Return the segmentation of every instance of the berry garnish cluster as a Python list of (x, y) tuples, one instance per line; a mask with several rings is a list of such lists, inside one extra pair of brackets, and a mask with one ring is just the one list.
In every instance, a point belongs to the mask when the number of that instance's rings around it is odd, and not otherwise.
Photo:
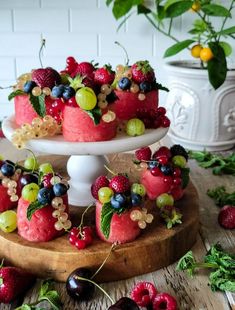
[(52, 116), (48, 115), (44, 116), (46, 117), (40, 118), (38, 117), (33, 119), (31, 124), (26, 123), (24, 124), (19, 128), (15, 130), (12, 136), (11, 140), (14, 145), (19, 149), (23, 149), (25, 146), (28, 140), (36, 138), (41, 138), (47, 136), (53, 136), (61, 131), (61, 128), (60, 123), (58, 123)]
[(141, 120), (142, 120), (145, 126), (145, 128), (158, 128), (162, 127), (166, 128), (170, 126), (170, 121), (168, 117), (166, 115), (166, 109), (163, 107), (158, 107), (157, 110), (149, 110), (143, 107), (144, 108), (139, 108), (137, 111), (137, 117)]
[(165, 293), (159, 293), (156, 288), (152, 283), (148, 282), (140, 282), (135, 285), (131, 292), (131, 298), (135, 301), (137, 305), (141, 307), (145, 307), (148, 309), (158, 310), (162, 309), (167, 310), (177, 310), (177, 303), (175, 298), (169, 294), (164, 292)]

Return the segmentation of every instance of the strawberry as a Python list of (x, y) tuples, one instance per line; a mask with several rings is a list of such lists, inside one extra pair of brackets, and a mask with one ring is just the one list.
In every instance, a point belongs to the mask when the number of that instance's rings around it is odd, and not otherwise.
[(143, 61), (139, 61), (134, 64), (131, 68), (132, 72), (132, 80), (135, 82), (139, 84), (146, 81), (152, 83), (155, 79), (155, 75), (153, 69), (147, 60)]
[(223, 227), (227, 229), (235, 229), (235, 206), (230, 205), (226, 205), (220, 210), (219, 214), (218, 219), (219, 224)]
[(106, 65), (102, 68), (100, 68), (95, 71), (94, 76), (94, 80), (98, 85), (109, 84), (111, 85), (113, 83), (115, 76), (115, 74), (110, 65)]
[(1, 267), (0, 272), (0, 303), (9, 303), (15, 299), (20, 295), (23, 293), (33, 285), (34, 279), (35, 279), (33, 275), (19, 268), (13, 267)]
[(115, 175), (111, 180), (109, 184), (109, 187), (113, 189), (115, 193), (123, 193), (129, 190), (130, 188), (130, 184), (129, 180), (126, 176), (122, 175)]
[(131, 297), (138, 305), (139, 306), (143, 307), (147, 307), (151, 305), (157, 294), (157, 291), (155, 287), (152, 283), (148, 282), (141, 282), (137, 283), (131, 292)]
[(94, 73), (95, 68), (92, 63), (88, 62), (82, 62), (78, 64), (77, 63), (76, 69), (72, 72), (71, 77), (75, 77), (76, 75), (85, 76), (92, 76), (90, 75)]
[(32, 72), (32, 79), (38, 86), (42, 88), (46, 87), (53, 88), (56, 84), (60, 84), (61, 80), (60, 74), (57, 71), (50, 67), (46, 67), (48, 68), (43, 68), (37, 69)]
[(98, 192), (101, 187), (108, 187), (109, 185), (109, 181), (106, 176), (102, 175), (98, 177), (91, 186), (91, 192), (92, 196), (96, 199), (98, 199)]
[(150, 148), (148, 147), (143, 147), (135, 151), (135, 156), (137, 159), (138, 160), (143, 161), (141, 160), (145, 161), (149, 161), (151, 159), (151, 155), (152, 153)]
[(157, 294), (153, 301), (152, 308), (154, 310), (159, 310), (163, 309), (168, 310), (177, 310), (177, 303), (174, 297), (167, 293), (161, 293)]

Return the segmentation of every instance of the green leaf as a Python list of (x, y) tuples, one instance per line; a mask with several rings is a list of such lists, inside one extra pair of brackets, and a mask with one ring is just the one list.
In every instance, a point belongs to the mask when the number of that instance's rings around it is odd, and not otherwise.
[(161, 84), (156, 82), (156, 84), (155, 85), (158, 90), (162, 90), (168, 92), (169, 92), (169, 89)]
[(141, 4), (137, 6), (137, 14), (147, 14), (152, 13), (150, 12), (152, 11), (143, 5)]
[(113, 1), (114, 0), (106, 0), (106, 5), (109, 6)]
[(220, 206), (218, 207), (222, 207), (225, 205), (235, 205), (235, 192), (230, 193), (226, 192), (226, 190), (224, 186), (220, 186), (213, 189), (208, 190), (207, 193), (208, 196), (215, 200), (216, 205)]
[(32, 216), (36, 211), (41, 209), (45, 207), (46, 206), (41, 204), (37, 201), (39, 200), (37, 200), (31, 203), (30, 204), (27, 209), (27, 219), (30, 221), (32, 217)]
[(15, 310), (30, 310), (35, 309), (35, 307), (31, 307), (31, 306), (27, 304), (25, 304), (21, 305), (21, 306), (16, 308)]
[(102, 114), (102, 112), (100, 108), (97, 107), (93, 109), (88, 111), (89, 110), (84, 110), (84, 112), (86, 112), (92, 119), (95, 125), (98, 125), (100, 122)]
[(49, 302), (54, 310), (60, 310), (62, 305), (58, 292), (54, 290), (50, 290), (52, 291), (49, 291), (45, 294), (40, 297), (39, 300), (40, 301), (41, 301), (45, 300)]
[(113, 14), (116, 19), (118, 19), (127, 14), (132, 8), (133, 7), (142, 3), (142, 0), (116, 0), (114, 1), (113, 10)]
[(206, 15), (213, 16), (231, 17), (231, 14), (229, 10), (223, 6), (215, 4), (206, 4), (201, 6), (201, 9)]
[(184, 1), (182, 0), (167, 0), (164, 6), (164, 9), (167, 10), (169, 6), (170, 6), (176, 3), (180, 3)]
[(31, 94), (30, 95), (30, 99), (29, 97), (32, 106), (35, 111), (40, 117), (44, 117), (46, 114), (45, 100), (45, 96), (46, 95), (42, 94), (39, 96), (35, 96)]
[(9, 94), (8, 99), (10, 101), (15, 97), (19, 95), (26, 95), (26, 93), (24, 91), (20, 90), (15, 90), (17, 91), (13, 91), (13, 92)]
[(226, 35), (234, 34), (235, 32), (235, 26), (228, 28), (221, 31), (216, 34), (221, 35), (227, 36)]
[(114, 213), (114, 209), (112, 208), (111, 203), (106, 203), (102, 206), (101, 217), (101, 230), (106, 238), (108, 238), (110, 233), (110, 226), (112, 217)]
[(204, 151), (189, 151), (188, 153), (190, 158), (193, 159), (194, 159), (199, 162), (201, 162), (211, 160), (212, 156), (212, 154), (208, 152)]
[(189, 177), (190, 169), (188, 168), (181, 168), (181, 173), (182, 183), (182, 187), (183, 189), (187, 187), (188, 184), (190, 179)]
[(166, 17), (171, 18), (173, 18), (179, 16), (188, 11), (191, 7), (193, 3), (193, 1), (177, 1), (178, 2), (174, 3), (173, 4), (168, 6), (166, 10)]
[(220, 43), (219, 41), (219, 45), (223, 48), (226, 58), (227, 57), (230, 55), (231, 55), (232, 51), (232, 47), (229, 43), (221, 41)]
[(185, 40), (177, 43), (168, 48), (165, 52), (164, 56), (165, 58), (168, 57), (172, 56), (180, 52), (194, 42), (196, 41), (189, 39), (187, 40)]
[(209, 46), (211, 49), (214, 56), (207, 64), (209, 79), (209, 80), (211, 84), (214, 88), (215, 89), (219, 88), (224, 82), (226, 78), (227, 72), (227, 64), (225, 54), (223, 49), (219, 44), (214, 42), (209, 42)]

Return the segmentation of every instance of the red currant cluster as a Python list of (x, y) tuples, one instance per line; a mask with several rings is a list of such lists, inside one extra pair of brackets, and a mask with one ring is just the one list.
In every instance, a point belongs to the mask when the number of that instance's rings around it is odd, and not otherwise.
[(146, 128), (157, 128), (162, 127), (166, 128), (170, 126), (170, 121), (168, 117), (166, 115), (166, 109), (163, 107), (158, 107), (156, 111), (154, 110), (147, 110), (146, 108), (142, 108), (138, 109), (137, 114), (137, 118), (141, 119), (144, 123)]
[(49, 115), (54, 118), (55, 121), (56, 119), (57, 124), (61, 125), (62, 121), (62, 115), (64, 107), (64, 102), (60, 99), (52, 99), (54, 100), (48, 98), (46, 101), (46, 105), (47, 115)]
[(82, 226), (80, 227), (73, 227), (70, 232), (69, 235), (69, 240), (70, 244), (74, 246), (79, 250), (83, 249), (90, 245), (92, 243), (93, 239), (93, 231), (91, 227), (90, 226), (86, 226), (82, 227)]

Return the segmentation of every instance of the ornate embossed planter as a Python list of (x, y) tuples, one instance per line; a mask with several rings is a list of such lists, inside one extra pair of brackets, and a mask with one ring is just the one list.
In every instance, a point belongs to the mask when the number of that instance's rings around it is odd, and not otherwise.
[(174, 143), (180, 143), (189, 149), (198, 150), (223, 150), (231, 148), (235, 145), (235, 69), (229, 70), (225, 83), (215, 91), (209, 82), (207, 70), (201, 69), (198, 63), (187, 61), (173, 61), (166, 64), (165, 67), (168, 73), (169, 84), (168, 85), (170, 91), (167, 98), (167, 108), (169, 116), (171, 120), (171, 126), (168, 134)]

